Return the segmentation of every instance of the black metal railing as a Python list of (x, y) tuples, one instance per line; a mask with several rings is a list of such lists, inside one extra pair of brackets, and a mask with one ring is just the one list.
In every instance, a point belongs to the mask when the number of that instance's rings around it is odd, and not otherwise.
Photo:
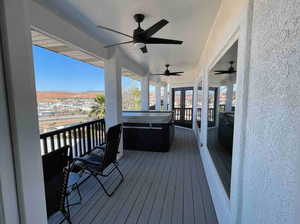
[(197, 114), (196, 119), (197, 121), (201, 121), (201, 114), (202, 108), (197, 108)]
[[(174, 116), (175, 121), (192, 121), (193, 115), (193, 108), (173, 108)], [(212, 121), (212, 123), (215, 119), (215, 112), (214, 108), (209, 108), (208, 111), (208, 121)], [(197, 121), (201, 121), (201, 108), (197, 108), (197, 112), (196, 117)]]
[(177, 121), (192, 121), (193, 115), (193, 108), (174, 108), (173, 110), (174, 116), (174, 120)]
[(184, 111), (184, 117), (185, 121), (192, 121), (193, 117), (193, 108), (185, 108)]
[(209, 108), (208, 111), (208, 121), (211, 122), (215, 122), (215, 109), (213, 108)]
[(105, 141), (105, 123), (104, 119), (98, 119), (89, 122), (83, 123), (65, 128), (45, 133), (40, 135), (40, 140), (42, 155), (49, 153), (58, 149), (66, 145), (70, 145), (73, 157), (79, 157), (84, 155), (91, 151), (95, 146), (103, 144)]
[(219, 107), (219, 112), (222, 112), (220, 113), (225, 112), (225, 104), (220, 104)]
[[(226, 108), (226, 105), (222, 104), (220, 104), (219, 107), (219, 112), (224, 113)], [(232, 112), (236, 111), (235, 110), (235, 106), (232, 106)]]

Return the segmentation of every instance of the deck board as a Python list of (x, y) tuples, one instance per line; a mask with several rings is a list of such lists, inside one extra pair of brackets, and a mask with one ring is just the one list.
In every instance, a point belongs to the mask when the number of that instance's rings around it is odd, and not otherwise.
[[(80, 186), (83, 197), (81, 205), (71, 207), (71, 217), (72, 223), (93, 224), (99, 223), (110, 224), (155, 224), (180, 224), (218, 224), (210, 193), (194, 135), (191, 130), (176, 128), (175, 133), (175, 138), (170, 151), (165, 153), (157, 152), (129, 151), (125, 151), (124, 156), (120, 162), (120, 167), (125, 177), (125, 181), (111, 198), (107, 197), (94, 179), (90, 178)], [(118, 176), (114, 175), (106, 179), (105, 184), (111, 190), (118, 180)], [(59, 219), (57, 215), (48, 222), (54, 224)], [(75, 194), (70, 196), (73, 201), (78, 200), (78, 195)]]

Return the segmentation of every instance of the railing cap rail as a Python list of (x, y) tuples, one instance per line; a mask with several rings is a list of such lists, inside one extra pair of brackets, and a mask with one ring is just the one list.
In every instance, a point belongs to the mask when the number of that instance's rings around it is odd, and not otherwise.
[(52, 131), (47, 132), (40, 134), (40, 138), (42, 139), (47, 137), (59, 134), (63, 132), (64, 132), (75, 129), (81, 127), (85, 126), (99, 122), (105, 122), (105, 120), (103, 117), (102, 119), (98, 119), (87, 122), (82, 123), (74, 125), (64, 128)]

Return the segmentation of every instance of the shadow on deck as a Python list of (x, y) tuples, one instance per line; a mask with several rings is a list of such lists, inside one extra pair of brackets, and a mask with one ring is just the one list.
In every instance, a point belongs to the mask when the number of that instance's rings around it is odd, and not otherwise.
[[(217, 219), (215, 213), (201, 160), (198, 152), (195, 138), (192, 130), (176, 128), (174, 141), (170, 152), (165, 153), (155, 152), (131, 151), (125, 151), (124, 156), (120, 162), (120, 167), (125, 177), (124, 182), (111, 198), (107, 197), (94, 179), (90, 178), (80, 186), (83, 198), (81, 205), (73, 206), (71, 210), (71, 217), (72, 223), (80, 223), (85, 224), (94, 223), (125, 224), (142, 223), (157, 224), (159, 223), (166, 224), (170, 223), (175, 224), (179, 223), (192, 224), (217, 224)], [(118, 180), (116, 176), (111, 175), (104, 184), (111, 189)], [(48, 222), (54, 224), (61, 217), (53, 216)], [(74, 193), (71, 200), (77, 200), (77, 195)]]

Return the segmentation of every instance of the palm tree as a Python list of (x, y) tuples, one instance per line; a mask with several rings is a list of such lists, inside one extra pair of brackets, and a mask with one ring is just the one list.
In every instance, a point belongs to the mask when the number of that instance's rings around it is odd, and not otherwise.
[(96, 95), (95, 101), (96, 103), (96, 105), (91, 107), (91, 112), (90, 110), (89, 116), (92, 117), (103, 118), (105, 115), (105, 96), (103, 95)]

